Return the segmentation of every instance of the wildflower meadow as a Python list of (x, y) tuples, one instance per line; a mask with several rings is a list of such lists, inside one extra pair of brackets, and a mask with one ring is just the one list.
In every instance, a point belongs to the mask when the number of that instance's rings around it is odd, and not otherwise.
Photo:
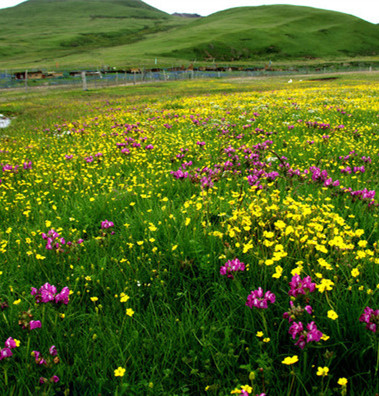
[(0, 102), (0, 111), (13, 117), (10, 127), (0, 130), (0, 387), (2, 395), (336, 395), (375, 395), (379, 390), (379, 299), (379, 218), (379, 84), (364, 80), (360, 81), (279, 83), (185, 82), (91, 92), (14, 96)]

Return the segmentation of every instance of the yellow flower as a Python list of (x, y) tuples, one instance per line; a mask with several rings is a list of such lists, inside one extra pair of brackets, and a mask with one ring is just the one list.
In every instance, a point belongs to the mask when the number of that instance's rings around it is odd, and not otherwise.
[(267, 343), (270, 342), (270, 338), (268, 337), (267, 337), (263, 339), (263, 342)]
[(253, 388), (252, 387), (248, 385), (243, 385), (245, 386), (241, 386), (241, 390), (243, 390), (249, 393), (250, 394), (253, 390)]
[(299, 360), (297, 355), (295, 355), (291, 357), (286, 357), (282, 362), (282, 364), (289, 365), (291, 365), (298, 362)]
[(357, 277), (360, 273), (358, 269), (356, 268), (355, 268), (351, 271), (351, 275), (354, 277)]
[(333, 319), (331, 320), (336, 320), (338, 318), (338, 314), (333, 310), (329, 310), (327, 314), (328, 318)]
[(129, 296), (124, 294), (121, 298), (120, 301), (121, 303), (126, 302), (128, 301), (129, 297)]
[(16, 339), (14, 339), (15, 343), (16, 343), (16, 347), (19, 347), (21, 343), (21, 341)]
[(188, 226), (191, 221), (191, 218), (187, 217), (185, 221), (185, 226)]
[(340, 377), (337, 383), (341, 386), (343, 386), (343, 387), (347, 385), (348, 381), (345, 377), (342, 377), (341, 379)]
[(115, 370), (114, 371), (114, 375), (117, 377), (123, 377), (125, 373), (126, 369), (122, 368), (123, 367), (119, 367)]
[(94, 302), (98, 301), (98, 297), (92, 297), (89, 299), (93, 302)]
[(37, 260), (44, 260), (46, 257), (39, 254), (37, 254), (36, 257)]
[(15, 300), (13, 303), (13, 305), (17, 305), (20, 304), (21, 300), (22, 299), (17, 299), (19, 300)]
[(328, 279), (322, 279), (321, 283), (320, 285), (316, 285), (317, 288), (320, 293), (324, 292), (325, 290), (329, 291), (332, 290), (332, 286), (334, 285), (334, 282)]
[(272, 275), (273, 278), (280, 278), (282, 276), (283, 268), (280, 266), (276, 266), (275, 271), (276, 271), (275, 274)]
[(263, 333), (264, 334), (262, 331), (258, 331), (256, 334), (257, 337), (263, 337)]
[(126, 315), (127, 315), (131, 317), (133, 316), (134, 312), (131, 308), (128, 308), (126, 311)]
[(324, 377), (328, 375), (329, 369), (328, 367), (318, 367), (317, 374), (317, 376), (322, 376)]

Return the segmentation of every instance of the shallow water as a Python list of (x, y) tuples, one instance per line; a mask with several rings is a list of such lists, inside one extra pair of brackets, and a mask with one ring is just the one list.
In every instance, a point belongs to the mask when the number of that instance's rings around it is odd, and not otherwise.
[(11, 123), (11, 120), (3, 115), (1, 113), (0, 115), (0, 128), (4, 128), (8, 127)]

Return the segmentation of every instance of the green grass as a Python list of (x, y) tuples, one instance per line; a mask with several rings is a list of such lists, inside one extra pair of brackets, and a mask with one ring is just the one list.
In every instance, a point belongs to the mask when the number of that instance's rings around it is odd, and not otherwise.
[[(16, 172), (0, 171), (0, 303), (7, 302), (9, 306), (0, 312), (0, 350), (8, 336), (21, 341), (20, 347), (12, 349), (13, 356), (0, 360), (0, 383), (2, 394), (93, 395), (229, 395), (234, 388), (249, 384), (254, 394), (323, 395), (342, 394), (338, 379), (347, 377), (347, 395), (371, 395), (378, 391), (378, 338), (358, 320), (366, 306), (378, 309), (378, 207), (339, 192), (339, 188), (325, 188), (310, 178), (292, 177), (275, 162), (265, 161), (276, 154), (267, 150), (259, 152), (260, 161), (272, 164), (268, 171), (278, 171), (279, 177), (273, 182), (261, 178), (264, 187), (260, 193), (248, 184), (249, 169), (259, 170), (259, 164), (247, 164), (243, 150), (272, 139), (272, 151), (286, 157), (294, 170), (317, 165), (345, 187), (378, 189), (379, 133), (377, 122), (379, 86), (372, 75), (344, 75), (333, 81), (295, 81), (290, 85), (285, 78), (178, 82), (86, 91), (70, 90), (27, 92), (7, 92), (0, 98), (0, 113), (15, 117), (10, 128), (0, 131), (0, 163), (14, 165), (32, 161), (32, 169), (20, 169)], [(309, 293), (308, 299), (296, 298), (295, 304), (311, 304), (315, 313), (301, 318), (306, 323), (313, 319), (329, 340), (311, 343), (302, 351), (288, 335), (289, 324), (282, 316), (289, 308), (288, 283), (302, 260), (301, 278), (308, 275), (320, 286), (322, 278), (334, 281), (332, 290)], [(213, 178), (214, 187), (203, 191), (197, 179), (175, 180), (170, 172), (178, 169), (183, 162), (194, 162), (186, 169), (193, 175), (196, 169), (221, 164), (231, 160), (236, 173), (224, 171)], [(30, 290), (47, 282), (72, 291), (68, 305), (36, 304)], [(46, 249), (41, 233), (54, 227), (67, 241), (82, 238), (84, 243), (60, 253)], [(276, 301), (265, 310), (249, 309), (245, 304), (248, 293), (260, 286), (275, 293)], [(232, 279), (219, 275), (220, 266), (236, 256), (250, 267)], [(52, 344), (58, 349), (59, 364), (37, 365), (31, 351), (40, 351), (45, 359)], [(19, 315), (28, 310), (43, 326), (30, 332), (18, 326)], [(372, 157), (364, 173), (341, 174), (340, 166), (362, 166), (362, 155)], [(115, 144), (125, 142), (126, 137), (142, 143), (141, 149), (129, 146), (130, 155), (122, 154)], [(270, 266), (265, 264), (281, 246), (287, 254)], [(305, 120), (331, 124), (326, 130), (306, 126)], [(289, 368), (281, 363), (285, 357), (297, 355), (300, 360)], [(55, 374), (61, 379), (58, 383), (39, 384), (40, 377), (50, 379)], [(102, 232), (100, 223), (106, 219), (114, 222), (114, 227)], [(329, 367), (329, 375), (322, 378), (316, 374), (319, 367)], [(240, 160), (233, 159), (224, 151), (233, 146)], [(343, 163), (339, 158), (354, 150), (358, 153)], [(115, 377), (117, 367), (125, 368), (125, 376)], [(327, 316), (331, 309), (339, 315), (335, 321)], [(322, 257), (331, 267), (326, 269), (318, 262)], [(280, 226), (280, 220), (302, 235)], [(299, 240), (305, 235), (317, 245)], [(126, 293), (130, 299), (121, 303), (121, 293)], [(131, 317), (126, 314), (127, 307), (135, 311)], [(185, 158), (176, 158), (186, 147)], [(337, 246), (328, 243), (340, 236)], [(155, 146), (151, 151), (143, 149), (148, 144)], [(274, 278), (281, 265), (283, 274)], [(84, 160), (92, 154), (94, 162)], [(196, 141), (205, 141), (204, 149)], [(319, 250), (323, 244), (329, 251)]]
[(252, 63), (256, 65), (267, 64), (269, 60), (281, 63), (295, 60), (303, 62), (317, 58), (318, 65), (324, 60), (363, 58), (376, 59), (379, 53), (379, 35), (378, 26), (346, 14), (306, 7), (288, 6), (284, 5), (236, 8), (216, 13), (204, 18), (194, 20), (171, 16), (153, 8), (140, 1), (103, 1), (93, 0), (89, 3), (77, 0), (54, 1), (30, 0), (15, 7), (0, 11), (0, 22), (2, 26), (0, 52), (0, 68), (51, 68), (100, 67), (107, 65), (118, 68), (136, 66), (154, 67), (156, 57), (160, 66), (180, 65), (195, 62), (199, 65), (215, 62), (227, 64)]

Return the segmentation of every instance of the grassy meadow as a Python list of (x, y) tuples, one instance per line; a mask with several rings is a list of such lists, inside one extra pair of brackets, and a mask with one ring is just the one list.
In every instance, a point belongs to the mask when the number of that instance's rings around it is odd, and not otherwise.
[(259, 79), (176, 82), (86, 91), (46, 90), (4, 93), (0, 101), (0, 113), (13, 118), (11, 126), (0, 131), (0, 386), (2, 395), (298, 395), (373, 395), (379, 391), (378, 376), (379, 361), (378, 328), (379, 202), (375, 192), (379, 187), (379, 85), (372, 75), (350, 75), (327, 81), (297, 81)]
[(252, 68), (268, 65), (271, 59), (275, 69), (301, 65), (315, 65), (320, 68), (326, 62), (378, 64), (379, 48), (379, 26), (351, 15), (308, 7), (281, 5), (233, 8), (201, 18), (182, 18), (165, 13), (137, 0), (30, 0), (13, 7), (0, 10), (0, 70), (23, 70), (28, 69), (69, 70), (114, 67), (119, 69), (131, 67), (146, 68), (180, 66), (228, 65)]

